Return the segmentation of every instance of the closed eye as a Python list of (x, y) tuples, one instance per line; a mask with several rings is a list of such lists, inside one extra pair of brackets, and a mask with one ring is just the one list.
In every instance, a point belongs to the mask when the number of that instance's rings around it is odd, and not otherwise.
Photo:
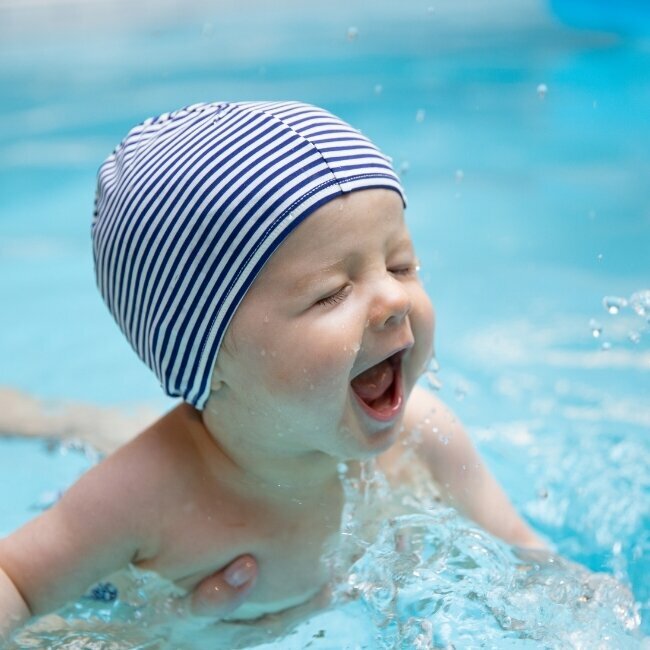
[(348, 294), (351, 286), (346, 284), (335, 292), (317, 301), (315, 305), (332, 305), (337, 304), (341, 302), (346, 298)]
[(390, 273), (397, 276), (401, 276), (408, 277), (417, 275), (420, 268), (418, 264), (411, 264), (407, 265), (394, 267), (388, 269)]

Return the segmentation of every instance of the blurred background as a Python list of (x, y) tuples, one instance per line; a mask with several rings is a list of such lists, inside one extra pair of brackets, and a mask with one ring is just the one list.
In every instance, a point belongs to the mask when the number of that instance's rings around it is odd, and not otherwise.
[(644, 0), (427, 0), (316, 0), (127, 1), (113, 0), (0, 0), (0, 382), (49, 400), (77, 400), (122, 408), (145, 403), (161, 410), (171, 405), (116, 328), (94, 285), (90, 236), (96, 170), (130, 127), (149, 116), (205, 100), (296, 99), (322, 105), (357, 126), (391, 156), (410, 197), (407, 214), (422, 263), (422, 277), (437, 309), (436, 345), (443, 395), (469, 425), (477, 443), (526, 516), (570, 557), (614, 573), (633, 586), (644, 613), (647, 609), (650, 541), (650, 345), (650, 5)]

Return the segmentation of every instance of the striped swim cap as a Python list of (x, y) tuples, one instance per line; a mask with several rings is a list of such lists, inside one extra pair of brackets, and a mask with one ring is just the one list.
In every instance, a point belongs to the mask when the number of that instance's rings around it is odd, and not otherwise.
[(402, 187), (387, 158), (361, 133), (327, 111), (298, 102), (239, 102), (199, 104), (149, 119), (133, 129), (100, 167), (92, 233), (96, 280), (104, 301), (137, 354), (157, 375), (165, 392), (202, 409), (210, 393), (210, 379), (223, 337), (234, 312), (266, 261), (297, 225), (321, 205), (346, 192), (369, 188), (387, 188), (397, 191), (405, 202)]

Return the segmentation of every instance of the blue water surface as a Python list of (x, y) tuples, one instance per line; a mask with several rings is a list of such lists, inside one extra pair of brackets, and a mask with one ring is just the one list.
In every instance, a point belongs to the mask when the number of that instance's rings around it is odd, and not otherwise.
[[(649, 12), (647, 2), (600, 3), (525, 0), (412, 2), (366, 1), (215, 3), (193, 0), (179, 9), (172, 1), (125, 8), (119, 3), (9, 5), (0, 11), (0, 382), (46, 399), (76, 400), (117, 407), (147, 403), (163, 410), (173, 402), (161, 396), (157, 382), (129, 348), (103, 305), (94, 284), (90, 238), (96, 169), (129, 128), (148, 116), (203, 100), (297, 99), (323, 105), (360, 128), (392, 156), (409, 196), (407, 215), (422, 264), (422, 278), (437, 310), (436, 345), (444, 396), (468, 425), (482, 453), (520, 510), (567, 557), (612, 574), (633, 588), (648, 635), (650, 523), (650, 354), (647, 309), (640, 293), (650, 288), (650, 68)], [(0, 533), (18, 523), (3, 509)], [(616, 314), (607, 309), (606, 297), (622, 299)], [(47, 490), (56, 490), (63, 480), (52, 472)]]

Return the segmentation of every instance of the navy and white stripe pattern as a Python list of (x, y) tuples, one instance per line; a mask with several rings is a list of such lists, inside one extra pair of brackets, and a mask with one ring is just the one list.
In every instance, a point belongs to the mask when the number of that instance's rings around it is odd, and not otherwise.
[(296, 102), (241, 102), (199, 104), (153, 118), (134, 128), (100, 168), (92, 234), (97, 284), (108, 307), (137, 354), (157, 375), (166, 394), (181, 397), (201, 410), (210, 393), (210, 379), (224, 333), (240, 301), (271, 254), (300, 222), (321, 205), (343, 193), (366, 188), (390, 188), (405, 196), (389, 160), (361, 133), (323, 109)]

